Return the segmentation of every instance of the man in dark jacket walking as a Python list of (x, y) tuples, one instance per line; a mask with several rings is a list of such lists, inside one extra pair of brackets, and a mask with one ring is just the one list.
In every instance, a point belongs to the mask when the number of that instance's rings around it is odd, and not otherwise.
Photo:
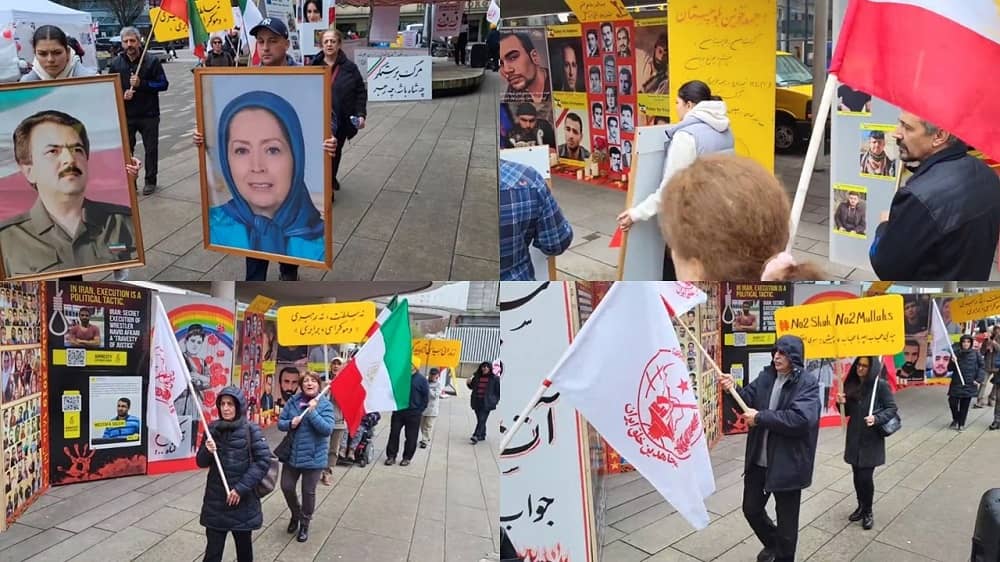
[(429, 386), (427, 380), (419, 371), (420, 360), (414, 357), (413, 362), (409, 408), (392, 412), (389, 438), (386, 450), (386, 458), (385, 465), (389, 466), (395, 463), (395, 459), (399, 449), (400, 430), (405, 428), (405, 443), (400, 466), (408, 466), (417, 448), (418, 435), (422, 414), (428, 405), (429, 397)]
[(144, 57), (139, 68), (142, 46), (142, 42), (138, 30), (133, 27), (124, 27), (120, 33), (123, 50), (109, 65), (109, 74), (118, 74), (124, 91), (127, 126), (131, 153), (135, 150), (137, 132), (141, 136), (145, 149), (145, 181), (143, 195), (151, 195), (156, 189), (158, 165), (158, 137), (160, 116), (159, 93), (168, 90), (168, 81), (159, 59), (153, 55)]
[(1000, 177), (983, 162), (967, 154), (969, 148), (953, 135), (911, 113), (902, 112), (894, 137), (898, 143), (901, 161), (920, 164), (907, 184), (895, 194), (889, 213), (884, 213), (869, 251), (872, 267), (878, 278), (886, 280), (988, 280), (1000, 233)]
[[(787, 334), (776, 341), (771, 365), (764, 368), (754, 381), (738, 391), (750, 409), (743, 415), (750, 427), (747, 439), (744, 479), (743, 514), (764, 547), (756, 559), (762, 562), (790, 562), (794, 560), (797, 540), (801, 490), (810, 486), (814, 467), (821, 409), (818, 380), (803, 369), (804, 350), (802, 339)], [(777, 525), (766, 515), (765, 506), (772, 492), (775, 497)], [(733, 375), (721, 374), (720, 382), (726, 391), (734, 386)]]

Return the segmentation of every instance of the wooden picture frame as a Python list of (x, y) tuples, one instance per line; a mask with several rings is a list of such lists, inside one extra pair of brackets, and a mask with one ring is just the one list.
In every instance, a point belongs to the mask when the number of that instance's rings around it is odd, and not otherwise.
[[(617, 281), (657, 281), (662, 279), (662, 266), (665, 244), (660, 229), (658, 216), (646, 221), (636, 221), (629, 231), (623, 232), (617, 271)], [(658, 189), (662, 179), (664, 162), (667, 156), (665, 131), (668, 125), (656, 125), (636, 128), (625, 208), (628, 209), (641, 202)]]
[[(0, 211), (0, 280), (44, 280), (73, 275), (93, 274), (145, 266), (145, 259), (135, 182), (126, 172), (126, 166), (131, 160), (123, 93), (118, 75), (0, 84), (0, 195), (5, 201)], [(90, 189), (91, 196), (80, 200), (81, 207), (86, 205), (91, 217), (100, 216), (104, 222), (99, 231), (86, 233), (91, 240), (88, 248), (81, 248), (54, 222), (37, 195), (37, 183), (31, 184), (26, 176), (27, 170), (35, 172), (33, 163), (17, 164), (12, 138), (14, 131), (26, 118), (44, 111), (59, 111), (79, 125), (54, 125), (66, 128), (81, 127), (87, 138), (85, 145), (87, 166), (84, 190)], [(49, 243), (52, 236), (61, 237), (69, 246), (60, 254)], [(37, 172), (43, 174), (56, 170), (58, 181), (62, 181), (59, 162), (54, 162)], [(33, 211), (45, 217), (42, 226), (34, 222), (31, 209), (38, 203), (42, 209)], [(129, 259), (115, 259), (111, 256), (128, 253)], [(108, 122), (117, 124), (117, 130), (108, 130)], [(61, 158), (66, 151), (62, 150), (52, 158)], [(67, 267), (59, 267), (64, 260), (70, 262)], [(79, 264), (75, 263), (84, 260), (96, 262)]]
[[(333, 199), (331, 158), (322, 149), (322, 142), (332, 136), (331, 115), (330, 69), (326, 66), (289, 66), (240, 69), (226, 67), (198, 68), (194, 74), (197, 130), (203, 134), (205, 141), (199, 148), (203, 241), (205, 249), (235, 255), (330, 270), (333, 264)], [(219, 119), (236, 99), (241, 108), (230, 115), (230, 123), (242, 111), (255, 108), (266, 111), (279, 123), (286, 138), (292, 134), (279, 114), (283, 111), (298, 119), (298, 132), (301, 137), (301, 158), (296, 158), (294, 139), (290, 146), (292, 165), (289, 187), (270, 219), (283, 211), (286, 219), (300, 217), (294, 228), (303, 229), (302, 216), (312, 214), (304, 201), (309, 201), (320, 215), (323, 230), (320, 238), (307, 238), (282, 232), (281, 237), (287, 248), (294, 247), (286, 253), (270, 252), (249, 247), (254, 236), (260, 236), (260, 231), (245, 224), (251, 212), (255, 225), (262, 216), (255, 212), (259, 207), (243, 198), (231, 170), (227, 182), (215, 147), (219, 140)], [(248, 239), (244, 245), (222, 243), (224, 231), (230, 235)], [(290, 196), (301, 211), (291, 213), (285, 206)], [(322, 255), (310, 259), (306, 254), (316, 255), (318, 239), (323, 241)], [(315, 236), (316, 224), (314, 215), (308, 227)], [(318, 181), (322, 182), (322, 190), (310, 189)], [(278, 107), (260, 105), (262, 98)], [(256, 95), (257, 103), (245, 96)], [(227, 155), (226, 168), (233, 157)], [(234, 223), (235, 213), (242, 213)], [(265, 192), (266, 197), (279, 197)]]

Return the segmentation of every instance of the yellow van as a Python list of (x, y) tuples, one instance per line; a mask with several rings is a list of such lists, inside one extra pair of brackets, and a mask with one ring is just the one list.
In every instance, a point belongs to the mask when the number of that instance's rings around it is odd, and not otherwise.
[(811, 131), (813, 88), (812, 71), (793, 55), (782, 51), (776, 51), (776, 97), (775, 148), (778, 153), (785, 153), (794, 151), (808, 141)]

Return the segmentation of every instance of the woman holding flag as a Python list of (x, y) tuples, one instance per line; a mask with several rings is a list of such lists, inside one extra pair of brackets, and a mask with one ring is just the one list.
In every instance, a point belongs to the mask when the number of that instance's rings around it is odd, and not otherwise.
[[(283, 432), (290, 432), (291, 450), (287, 458), (282, 459), (281, 488), (291, 513), (291, 519), (287, 529), (289, 534), (297, 534), (297, 542), (308, 541), (308, 528), (315, 509), (316, 489), (323, 472), (327, 467), (330, 439), (334, 426), (334, 412), (332, 402), (322, 393), (323, 384), (318, 374), (306, 371), (299, 379), (300, 391), (289, 399), (282, 411), (278, 423), (278, 429)], [(302, 481), (301, 488), (302, 495), (301, 504), (294, 488), (301, 477)]]
[(982, 356), (977, 350), (973, 349), (973, 337), (968, 334), (963, 334), (954, 349), (954, 365), (958, 369), (951, 369), (951, 382), (948, 393), (949, 403), (953, 418), (950, 428), (964, 431), (970, 404), (973, 398), (977, 397), (979, 386), (985, 381), (985, 364)]

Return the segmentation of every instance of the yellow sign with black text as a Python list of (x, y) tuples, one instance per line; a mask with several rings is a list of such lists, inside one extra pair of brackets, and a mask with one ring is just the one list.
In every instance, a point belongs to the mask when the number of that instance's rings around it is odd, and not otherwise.
[(277, 300), (261, 295), (257, 295), (249, 305), (246, 310), (246, 313), (257, 314), (265, 314), (276, 304)]
[[(127, 352), (123, 351), (86, 350), (84, 364), (80, 365), (76, 360), (72, 366), (89, 367), (123, 367), (127, 366)], [(52, 364), (56, 366), (68, 366), (67, 359), (68, 353), (66, 349), (53, 349)], [(73, 352), (78, 353), (79, 349), (74, 349)]]
[(963, 322), (982, 319), (1000, 314), (1000, 291), (990, 291), (953, 300), (950, 304), (951, 310), (951, 319), (955, 322)]
[(457, 371), (460, 360), (462, 343), (461, 340), (439, 339), (414, 339), (412, 343), (414, 355), (422, 359), (424, 367), (447, 367)]
[(774, 313), (778, 336), (795, 335), (803, 340), (805, 358), (836, 358), (866, 355), (894, 355), (902, 351), (905, 340), (903, 313), (903, 300), (902, 295), (894, 294), (866, 298), (841, 300), (815, 304), (781, 308)]
[(566, 0), (566, 4), (573, 12), (579, 21), (585, 23), (589, 22), (631, 19), (631, 16), (621, 0)]
[(376, 319), (375, 304), (370, 301), (281, 307), (277, 310), (277, 323), (278, 341), (281, 346), (330, 344), (343, 343), (353, 343), (362, 341)]

